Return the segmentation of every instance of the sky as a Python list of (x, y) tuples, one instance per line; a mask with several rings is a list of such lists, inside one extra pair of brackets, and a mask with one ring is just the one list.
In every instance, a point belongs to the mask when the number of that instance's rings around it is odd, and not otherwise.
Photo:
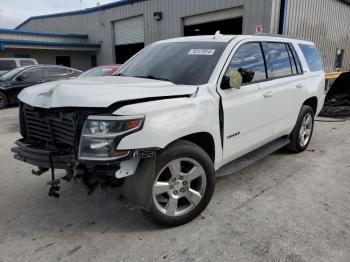
[[(62, 12), (80, 10), (80, 0), (0, 0), (0, 28), (8, 28), (12, 29), (28, 18), (32, 16), (43, 15)], [(81, 5), (82, 9), (91, 7), (95, 7), (97, 3), (104, 4), (119, 1), (117, 0), (81, 0)]]

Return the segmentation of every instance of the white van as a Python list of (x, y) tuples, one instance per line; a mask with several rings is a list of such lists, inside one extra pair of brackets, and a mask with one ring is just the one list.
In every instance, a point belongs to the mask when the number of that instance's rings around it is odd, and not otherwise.
[(37, 60), (36, 59), (28, 58), (0, 58), (0, 75), (2, 75), (7, 72), (11, 70), (19, 67), (38, 64)]

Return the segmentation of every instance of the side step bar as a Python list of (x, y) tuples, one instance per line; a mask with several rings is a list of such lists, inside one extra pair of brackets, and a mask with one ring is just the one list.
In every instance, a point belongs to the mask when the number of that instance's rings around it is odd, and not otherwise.
[(263, 146), (229, 163), (222, 167), (216, 172), (216, 177), (220, 177), (228, 175), (233, 174), (249, 166), (257, 161), (274, 152), (282, 148), (287, 145), (290, 141), (289, 138), (280, 138)]

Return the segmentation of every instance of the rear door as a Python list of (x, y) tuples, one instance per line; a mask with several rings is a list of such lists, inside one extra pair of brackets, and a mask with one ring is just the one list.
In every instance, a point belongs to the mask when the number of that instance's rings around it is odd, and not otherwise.
[(266, 63), (268, 81), (259, 83), (260, 88), (265, 93), (265, 98), (271, 105), (275, 109), (274, 114), (273, 137), (275, 138), (290, 133), (294, 126), (302, 104), (305, 97), (305, 88), (302, 69), (298, 58), (292, 45), (288, 43), (280, 42), (262, 42)]
[(238, 47), (236, 47), (224, 74), (229, 75), (232, 70), (240, 73), (244, 79), (240, 89), (229, 89), (223, 90), (218, 86), (218, 90), (221, 96), (223, 109), (224, 120), (223, 141), (223, 157), (225, 164), (249, 152), (262, 145), (271, 139), (272, 131), (274, 110), (264, 96), (262, 91), (259, 87), (259, 82), (266, 81), (266, 70), (260, 42), (244, 42)]

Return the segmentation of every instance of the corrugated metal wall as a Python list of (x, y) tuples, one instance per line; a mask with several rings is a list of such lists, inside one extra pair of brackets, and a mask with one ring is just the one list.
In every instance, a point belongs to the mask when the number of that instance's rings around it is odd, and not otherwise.
[(345, 49), (345, 54), (343, 62), (343, 70), (350, 70), (350, 5), (343, 3), (338, 0), (288, 0), (285, 30), (284, 34), (301, 37), (310, 40), (316, 43), (320, 51), (327, 71), (333, 70), (335, 60), (336, 48)]
[[(280, 0), (149, 0), (146, 1), (118, 7), (93, 13), (70, 16), (39, 19), (32, 20), (20, 28), (23, 29), (52, 32), (88, 34), (90, 41), (95, 42), (101, 41), (101, 50), (99, 54), (99, 64), (113, 63), (115, 55), (113, 22), (117, 20), (140, 15), (144, 15), (145, 27), (145, 41), (146, 45), (158, 40), (182, 36), (183, 34), (183, 18), (189, 16), (225, 9), (237, 7), (243, 7), (243, 32), (246, 34), (251, 34), (255, 32), (255, 28), (257, 24), (263, 25), (264, 31), (269, 32), (275, 27), (271, 25), (271, 16), (275, 15), (272, 7), (276, 6), (272, 4)], [(157, 22), (153, 17), (153, 12), (163, 12), (163, 19)]]

